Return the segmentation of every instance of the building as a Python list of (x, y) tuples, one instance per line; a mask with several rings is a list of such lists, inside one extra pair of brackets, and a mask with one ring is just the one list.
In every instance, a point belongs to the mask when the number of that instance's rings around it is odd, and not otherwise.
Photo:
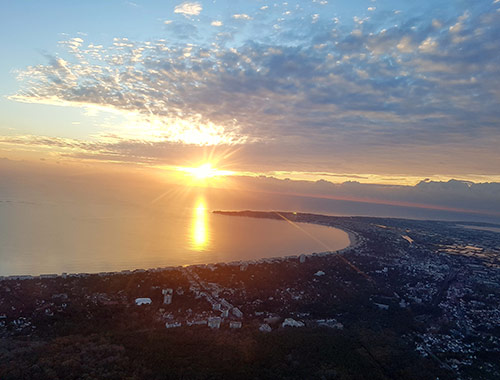
[(272, 331), (272, 329), (269, 324), (263, 324), (259, 327), (259, 331), (267, 333)]
[(212, 304), (212, 309), (215, 310), (221, 310), (221, 304), (216, 302), (215, 302), (213, 303)]
[(238, 318), (242, 318), (243, 317), (243, 313), (236, 307), (235, 306), (232, 310), (233, 315)]
[(42, 279), (49, 279), (56, 278), (59, 276), (56, 274), (41, 274), (40, 277)]
[(297, 321), (291, 318), (286, 318), (284, 322), (282, 323), (282, 327), (304, 327), (305, 325), (303, 322)]
[(167, 329), (172, 328), (180, 327), (183, 325), (179, 322), (166, 322), (165, 326)]
[(207, 325), (207, 320), (193, 320), (191, 321), (187, 321), (187, 325), (189, 326), (198, 325)]
[(207, 321), (208, 327), (209, 327), (213, 329), (216, 328), (216, 329), (220, 328), (221, 322), (221, 318), (219, 317), (211, 317), (209, 318), (208, 319), (208, 323)]
[(231, 321), (229, 327), (232, 328), (238, 329), (242, 327), (242, 322), (240, 321)]
[(172, 300), (173, 293), (173, 289), (169, 288), (161, 290), (164, 297), (163, 303), (169, 305), (167, 304), (171, 304)]
[(135, 304), (138, 306), (152, 304), (152, 300), (149, 298), (136, 298), (135, 300)]

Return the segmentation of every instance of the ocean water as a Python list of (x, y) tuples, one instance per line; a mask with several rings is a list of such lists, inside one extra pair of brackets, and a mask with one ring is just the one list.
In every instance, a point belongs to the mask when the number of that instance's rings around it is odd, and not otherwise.
[(0, 172), (0, 275), (115, 271), (131, 269), (247, 260), (341, 249), (349, 244), (348, 235), (341, 230), (308, 224), (294, 225), (283, 221), (224, 216), (212, 214), (212, 210), (271, 210), (308, 212), (331, 215), (355, 215), (425, 219), (489, 221), (482, 216), (434, 210), (288, 195), (256, 192), (241, 186), (231, 189), (214, 189), (152, 181), (142, 177), (111, 175), (92, 177), (79, 174), (59, 176), (31, 172), (15, 176)]
[(95, 272), (221, 262), (255, 259), (341, 249), (349, 244), (349, 237), (343, 230), (308, 224), (293, 224), (283, 221), (224, 216), (211, 213), (215, 209), (241, 209), (245, 206), (259, 206), (254, 199), (249, 201), (203, 191), (196, 191), (180, 195), (173, 189), (155, 198), (151, 197), (142, 201), (125, 201), (119, 197), (104, 199), (90, 199), (80, 196), (58, 200), (42, 199), (29, 200), (13, 199), (0, 202), (0, 275)]

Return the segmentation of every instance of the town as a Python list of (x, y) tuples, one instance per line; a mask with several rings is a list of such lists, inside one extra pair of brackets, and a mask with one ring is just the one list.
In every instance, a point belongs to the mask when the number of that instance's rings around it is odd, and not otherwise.
[[(494, 379), (500, 376), (500, 234), (479, 223), (468, 229), (466, 223), (359, 217), (340, 217), (284, 212), (220, 212), (226, 216), (284, 219), (294, 223), (315, 223), (342, 229), (350, 234), (352, 245), (340, 251), (309, 253), (297, 256), (270, 258), (250, 261), (124, 271), (115, 273), (9, 276), (0, 279), (0, 378), (62, 378), (69, 367), (89, 372), (89, 378), (119, 378), (126, 372), (129, 378), (165, 378), (167, 372), (172, 378), (270, 378), (277, 376), (290, 378), (471, 379)], [(66, 347), (76, 343), (90, 352), (84, 360)], [(44, 350), (65, 358), (66, 366), (44, 359)], [(173, 348), (179, 341), (192, 348), (194, 354)], [(240, 373), (227, 374), (233, 360), (238, 360)], [(128, 367), (133, 356), (142, 357), (141, 366)], [(270, 365), (269, 373), (255, 367), (255, 362)], [(307, 351), (313, 349), (326, 354), (309, 357)], [(103, 354), (107, 361), (106, 369), (99, 368)], [(209, 350), (205, 359), (199, 359), (200, 350)], [(201, 365), (206, 377), (195, 376)], [(162, 352), (169, 357), (159, 364)], [(284, 353), (283, 346), (292, 347)]]

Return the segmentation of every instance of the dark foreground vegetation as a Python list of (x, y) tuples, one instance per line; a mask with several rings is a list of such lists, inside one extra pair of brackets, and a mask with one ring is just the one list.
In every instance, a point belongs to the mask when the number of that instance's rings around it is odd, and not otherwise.
[(362, 331), (356, 336), (323, 328), (286, 329), (264, 334), (248, 328), (237, 331), (214, 331), (201, 327), (189, 329), (142, 331), (97, 331), (89, 335), (67, 335), (46, 340), (30, 339), (2, 339), (0, 372), (4, 380), (13, 379), (274, 379), (278, 378), (299, 379), (431, 379), (439, 375), (443, 378), (448, 378), (445, 371), (436, 367), (433, 363), (420, 358), (389, 331)]

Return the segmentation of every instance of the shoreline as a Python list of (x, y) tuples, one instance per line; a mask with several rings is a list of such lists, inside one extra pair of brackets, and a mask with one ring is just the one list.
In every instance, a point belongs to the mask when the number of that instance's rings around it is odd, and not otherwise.
[[(71, 273), (63, 272), (60, 274), (56, 273), (50, 274), (28, 275), (0, 275), (0, 281), (9, 280), (36, 280), (60, 278), (80, 278), (94, 276), (98, 276), (102, 277), (106, 276), (123, 275), (148, 272), (157, 272), (177, 270), (189, 267), (201, 267), (227, 265), (231, 266), (259, 264), (273, 262), (287, 261), (297, 259), (301, 257), (319, 257), (336, 254), (342, 254), (349, 250), (357, 248), (361, 245), (362, 239), (359, 234), (343, 226), (335, 226), (327, 225), (317, 222), (300, 221), (300, 223), (305, 223), (318, 225), (330, 228), (335, 228), (344, 232), (348, 235), (349, 244), (345, 247), (334, 251), (326, 251), (305, 253), (294, 255), (265, 257), (263, 258), (225, 262), (194, 264), (150, 268), (146, 269), (141, 268), (120, 270), (121, 271), (87, 272)], [(225, 212), (217, 211), (212, 211), (214, 213), (226, 215)], [(311, 215), (324, 216), (320, 214), (308, 214)], [(235, 214), (227, 216), (243, 216)], [(283, 220), (281, 217), (275, 220)], [(242, 213), (240, 211), (235, 213)]]

